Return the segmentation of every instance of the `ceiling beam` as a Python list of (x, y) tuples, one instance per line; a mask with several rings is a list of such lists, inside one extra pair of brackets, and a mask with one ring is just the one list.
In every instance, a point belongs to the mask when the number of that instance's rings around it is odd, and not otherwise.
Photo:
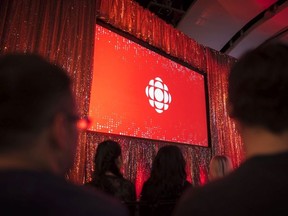
[(288, 4), (287, 0), (278, 0), (278, 1), (271, 5), (271, 6), (264, 10), (253, 18), (245, 25), (235, 34), (233, 36), (220, 50), (220, 52), (224, 53), (228, 53), (230, 51), (250, 32), (258, 26), (266, 21), (270, 19), (285, 8), (286, 8)]

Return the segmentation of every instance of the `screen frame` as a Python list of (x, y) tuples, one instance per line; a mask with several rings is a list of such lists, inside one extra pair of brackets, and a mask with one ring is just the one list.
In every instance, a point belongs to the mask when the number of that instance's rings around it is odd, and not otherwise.
[[(204, 79), (205, 104), (206, 108), (206, 114), (207, 136), (207, 146), (204, 146), (195, 144), (191, 144), (180, 142), (175, 142), (171, 141), (148, 138), (138, 137), (126, 135), (102, 132), (91, 130), (87, 130), (91, 133), (97, 133), (109, 136), (117, 136), (124, 137), (141, 140), (152, 141), (162, 143), (166, 143), (180, 145), (190, 146), (204, 148), (211, 148), (211, 141), (210, 118), (209, 96), (208, 91), (208, 84), (207, 73), (204, 72), (198, 69), (178, 58), (173, 56), (154, 46), (138, 38), (133, 35), (118, 28), (97, 18), (95, 25), (96, 30), (96, 24), (111, 31), (133, 42), (162, 56), (183, 66), (197, 73), (202, 75)], [(92, 87), (93, 74), (94, 66), (92, 66), (91, 81), (90, 90), (89, 95), (91, 95)], [(89, 100), (88, 109), (88, 114), (89, 112), (90, 102)], [(95, 29), (94, 34), (95, 38), (96, 31)], [(92, 45), (95, 46), (95, 44)]]

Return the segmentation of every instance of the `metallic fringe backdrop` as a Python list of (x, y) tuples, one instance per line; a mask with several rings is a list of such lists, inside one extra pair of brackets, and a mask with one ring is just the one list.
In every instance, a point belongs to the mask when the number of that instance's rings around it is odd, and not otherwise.
[[(161, 49), (167, 53), (184, 61), (207, 74), (208, 80), (211, 144), (209, 148), (187, 145), (179, 145), (185, 157), (187, 164), (188, 179), (195, 185), (205, 184), (207, 178), (207, 172), (209, 161), (214, 154), (227, 154), (232, 158), (235, 168), (239, 165), (243, 159), (242, 141), (236, 131), (234, 123), (228, 118), (226, 109), (227, 89), (227, 77), (231, 66), (236, 60), (204, 46), (180, 32), (131, 0), (79, 0), (41, 0), (37, 1), (29, 0), (2, 0), (0, 10), (0, 54), (11, 52), (36, 52), (65, 68), (73, 80), (73, 91), (75, 95), (79, 111), (82, 116), (86, 116), (88, 112), (92, 67), (95, 26), (96, 18), (100, 19), (147, 42), (153, 46)], [(93, 132), (82, 132), (79, 137), (79, 141), (74, 166), (66, 177), (76, 183), (82, 184), (91, 179), (93, 168), (93, 159), (98, 143), (108, 138), (112, 138), (118, 141), (122, 147), (124, 165), (123, 170), (125, 177), (135, 182), (137, 193), (139, 195), (143, 182), (148, 178), (153, 158), (160, 147), (169, 143), (106, 134), (100, 134)]]

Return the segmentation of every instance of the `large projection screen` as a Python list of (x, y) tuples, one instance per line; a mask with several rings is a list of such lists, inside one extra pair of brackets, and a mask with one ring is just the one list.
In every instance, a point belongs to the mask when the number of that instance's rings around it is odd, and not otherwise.
[(89, 117), (93, 120), (89, 130), (98, 132), (128, 136), (177, 143), (188, 144), (208, 147), (207, 102), (205, 90), (205, 75), (197, 72), (165, 56), (134, 41), (114, 30), (97, 24), (95, 35), (93, 71), (90, 102), (89, 109)]

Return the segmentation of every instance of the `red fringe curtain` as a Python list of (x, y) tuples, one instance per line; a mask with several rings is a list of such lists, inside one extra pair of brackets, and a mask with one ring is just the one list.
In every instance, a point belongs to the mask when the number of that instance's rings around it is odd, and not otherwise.
[[(227, 90), (227, 79), (230, 67), (235, 63), (236, 59), (220, 53), (214, 50), (201, 45), (178, 30), (169, 25), (147, 10), (143, 8), (135, 2), (131, 0), (99, 0), (97, 6), (98, 18), (108, 23), (141, 39), (173, 56), (178, 58), (188, 63), (202, 72), (207, 73), (208, 79), (209, 102), (211, 139), (211, 153), (208, 149), (202, 151), (199, 155), (194, 155), (198, 160), (191, 159), (191, 157), (185, 159), (192, 165), (190, 167), (196, 166), (198, 168), (194, 172), (190, 169), (190, 173), (193, 177), (195, 183), (198, 184), (205, 182), (207, 173), (207, 165), (214, 154), (225, 154), (231, 157), (235, 167), (239, 166), (243, 158), (242, 142), (235, 129), (235, 125), (228, 116), (226, 108)], [(192, 146), (184, 150), (186, 156), (192, 154), (197, 148)]]
[(239, 166), (243, 159), (243, 154), (242, 141), (235, 127), (235, 125), (228, 116), (226, 104), (227, 100), (228, 78), (229, 71), (231, 67), (235, 62), (235, 59), (211, 49), (206, 49), (207, 67), (208, 83), (208, 87), (210, 115), (211, 141), (212, 139), (212, 155), (220, 154), (224, 154), (230, 156), (235, 167)]
[(201, 71), (206, 71), (205, 47), (199, 44), (194, 40), (190, 38), (183, 33), (175, 29), (170, 25), (166, 23), (155, 15), (142, 7), (137, 3), (132, 0), (98, 0), (97, 9), (99, 18), (113, 25), (118, 28), (131, 34), (147, 42), (152, 45), (161, 49), (167, 53), (180, 59), (183, 60)]
[[(11, 52), (32, 52), (37, 53), (64, 67), (69, 73), (73, 80), (73, 89), (78, 106), (79, 111), (82, 116), (87, 115), (90, 92), (90, 84), (94, 37), (94, 30), (96, 19), (96, 6), (95, 1), (87, 0), (57, 0), (53, 1), (49, 0), (1, 0), (0, 7), (0, 54)], [(80, 134), (75, 164), (68, 177), (73, 181), (81, 183), (84, 181), (85, 171), (84, 167), (86, 159), (86, 134)]]
[[(96, 5), (95, 0), (57, 0), (53, 1), (47, 0), (1, 0), (0, 17), (0, 54), (11, 52), (36, 52), (63, 66), (70, 74), (74, 82), (73, 88), (79, 107), (79, 111), (84, 117), (88, 112), (93, 53), (94, 34), (96, 15), (101, 19), (143, 40), (188, 63), (203, 72), (207, 73), (210, 109), (211, 147), (207, 148), (187, 145), (178, 145), (182, 150), (187, 162), (188, 179), (196, 185), (205, 183), (207, 178), (207, 170), (210, 159), (215, 154), (225, 154), (230, 155), (236, 167), (240, 164), (243, 156), (242, 149), (242, 143), (239, 136), (235, 134), (235, 127), (227, 115), (226, 109), (227, 85), (227, 77), (229, 69), (236, 60), (211, 49), (206, 48), (158, 18), (131, 0), (98, 0)], [(153, 158), (159, 147), (167, 143), (88, 132), (80, 135), (75, 163), (73, 168), (67, 177), (74, 182), (83, 183), (91, 179), (94, 153), (98, 143), (108, 138), (113, 138), (122, 145), (124, 166), (123, 170), (124, 176), (135, 182), (138, 195), (139, 195), (143, 182), (148, 178)]]

